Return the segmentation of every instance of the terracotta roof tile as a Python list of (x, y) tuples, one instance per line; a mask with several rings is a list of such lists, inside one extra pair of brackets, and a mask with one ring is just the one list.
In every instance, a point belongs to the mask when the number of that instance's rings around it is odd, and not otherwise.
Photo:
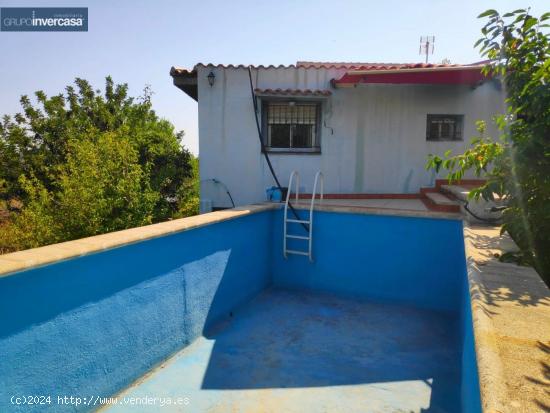
[(334, 69), (354, 69), (370, 67), (390, 67), (388, 66), (396, 67), (406, 65), (405, 63), (380, 63), (358, 62), (327, 62), (305, 61), (298, 61), (296, 66), (302, 68), (311, 68)]
[(273, 89), (267, 88), (269, 89), (261, 89), (257, 88), (253, 90), (256, 94), (265, 95), (284, 95), (286, 96), (290, 95), (295, 96), (329, 96), (333, 93), (329, 90), (322, 90), (318, 89), (314, 90), (308, 89), (283, 89), (279, 88)]
[(342, 69), (353, 70), (387, 70), (402, 69), (425, 68), (457, 67), (483, 65), (481, 64), (486, 64), (490, 61), (482, 61), (469, 64), (440, 64), (428, 63), (430, 64), (422, 63), (378, 63), (356, 62), (325, 62), (303, 61), (298, 61), (296, 66), (304, 68)]
[(325, 62), (303, 61), (299, 61), (294, 65), (250, 65), (240, 64), (236, 65), (232, 64), (224, 65), (223, 64), (201, 63), (196, 64), (193, 69), (188, 69), (176, 67), (172, 67), (170, 74), (173, 76), (179, 76), (192, 75), (196, 74), (197, 67), (208, 67), (224, 69), (246, 69), (251, 66), (254, 69), (291, 69), (295, 68), (312, 69), (335, 69), (339, 70), (343, 69), (350, 70), (395, 70), (404, 69), (427, 68), (456, 67), (460, 67), (486, 64), (488, 61), (477, 62), (469, 64), (449, 64), (401, 63), (378, 63), (356, 62)]
[(184, 69), (186, 68), (176, 67), (172, 67), (170, 71), (170, 75), (173, 76), (179, 76), (192, 75), (196, 75), (196, 70), (192, 69), (193, 70)]

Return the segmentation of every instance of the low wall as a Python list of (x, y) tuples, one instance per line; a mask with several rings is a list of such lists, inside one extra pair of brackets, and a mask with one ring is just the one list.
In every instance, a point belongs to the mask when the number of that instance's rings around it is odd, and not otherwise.
[(462, 352), (461, 363), (461, 389), (462, 411), (465, 413), (477, 413), (481, 412), (481, 405), (480, 390), (478, 370), (475, 348), (474, 331), (469, 288), (469, 282), (467, 276), (464, 276), (462, 284), (462, 302), (460, 314), (460, 332)]
[[(94, 396), (108, 397), (116, 393), (173, 353), (198, 337), (210, 324), (253, 296), (268, 285), (272, 223), (271, 212), (245, 215), (239, 218), (101, 252), (1, 277), (0, 284), (0, 411), (75, 411), (75, 406), (57, 404), (57, 396), (89, 397)], [(51, 395), (51, 404), (35, 405), (12, 405), (13, 397)], [(210, 220), (214, 222), (226, 212), (209, 214)], [(92, 410), (93, 406), (80, 405), (76, 411)], [(122, 237), (121, 233), (113, 233), (103, 237)], [(22, 254), (3, 256), (6, 261)], [(152, 231), (149, 226), (142, 231)]]
[(548, 391), (548, 362), (550, 358), (550, 290), (533, 268), (519, 266), (512, 263), (502, 263), (496, 258), (504, 253), (519, 250), (513, 241), (506, 235), (501, 235), (499, 227), (466, 226), (464, 230), (472, 318), (481, 400), (484, 413), (536, 413), (550, 410), (550, 395)]

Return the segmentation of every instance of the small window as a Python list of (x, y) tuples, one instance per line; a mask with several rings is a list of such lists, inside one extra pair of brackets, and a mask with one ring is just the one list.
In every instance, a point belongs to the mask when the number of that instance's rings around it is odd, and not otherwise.
[(263, 133), (265, 141), (266, 150), (275, 151), (312, 152), (320, 152), (319, 135), (320, 103), (316, 102), (272, 101), (267, 101), (262, 104), (263, 110)]
[(463, 123), (464, 115), (442, 115), (428, 114), (427, 119), (426, 139), (429, 141), (458, 141), (462, 140)]

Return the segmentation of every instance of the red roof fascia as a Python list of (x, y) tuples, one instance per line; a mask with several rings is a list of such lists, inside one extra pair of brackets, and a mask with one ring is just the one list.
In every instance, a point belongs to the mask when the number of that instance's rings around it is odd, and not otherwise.
[(384, 73), (360, 74), (347, 73), (333, 82), (336, 87), (341, 86), (355, 86), (359, 84), (386, 83), (384, 84), (450, 84), (461, 85), (459, 84), (474, 85), (488, 78), (482, 74), (480, 67), (465, 67), (455, 70), (407, 71), (408, 70), (398, 69)]

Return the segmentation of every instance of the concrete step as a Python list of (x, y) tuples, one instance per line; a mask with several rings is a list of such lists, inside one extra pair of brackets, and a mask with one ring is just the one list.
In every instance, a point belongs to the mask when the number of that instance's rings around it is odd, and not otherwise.
[(452, 195), (456, 198), (463, 201), (467, 201), (470, 190), (461, 186), (457, 185), (441, 185), (441, 190), (448, 193)]
[(451, 206), (449, 205), (459, 206), (460, 204), (458, 201), (451, 199), (444, 195), (438, 192), (429, 192), (424, 194), (426, 195), (425, 196), (436, 205), (442, 205)]
[(433, 187), (423, 187), (421, 188), (420, 189), (420, 194), (425, 195), (427, 193), (435, 192), (439, 192), (439, 188)]
[(460, 203), (456, 200), (446, 196), (440, 192), (435, 192), (431, 190), (425, 190), (421, 192), (422, 194), (421, 200), (428, 209), (432, 211), (444, 212), (455, 213), (459, 213), (461, 207)]

